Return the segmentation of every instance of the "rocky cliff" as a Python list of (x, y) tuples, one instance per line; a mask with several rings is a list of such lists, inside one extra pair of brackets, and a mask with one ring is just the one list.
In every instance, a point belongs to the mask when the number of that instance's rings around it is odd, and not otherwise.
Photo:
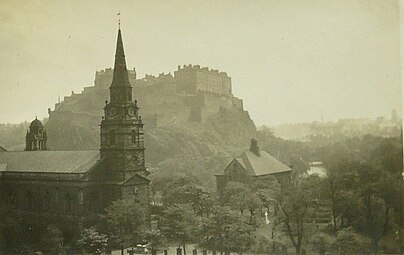
[[(146, 161), (154, 174), (160, 175), (189, 175), (205, 181), (209, 184), (213, 184), (214, 178), (213, 173), (219, 173), (231, 158), (248, 147), (250, 138), (256, 136), (256, 128), (247, 111), (243, 109), (241, 100), (231, 95), (216, 94), (206, 90), (181, 91), (178, 87), (179, 80), (170, 74), (161, 74), (157, 77), (148, 75), (142, 79), (136, 79), (136, 72), (130, 69), (129, 73), (131, 82), (134, 87), (133, 98), (137, 99), (145, 125)], [(71, 96), (64, 97), (63, 101), (56, 104), (54, 110), (49, 109), (49, 119), (45, 126), (48, 133), (48, 144), (51, 150), (99, 149), (99, 126), (102, 117), (105, 100), (109, 99), (109, 85), (112, 79), (112, 69), (107, 69), (96, 73), (94, 86), (84, 88), (83, 92), (78, 94), (73, 92)], [(181, 86), (184, 86), (183, 80)]]

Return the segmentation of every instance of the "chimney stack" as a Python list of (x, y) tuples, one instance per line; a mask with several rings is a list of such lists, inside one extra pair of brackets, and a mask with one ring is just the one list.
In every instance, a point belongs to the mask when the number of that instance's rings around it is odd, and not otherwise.
[(258, 145), (258, 141), (254, 138), (251, 139), (250, 151), (255, 154), (255, 155), (259, 157), (261, 156), (260, 154), (260, 150)]

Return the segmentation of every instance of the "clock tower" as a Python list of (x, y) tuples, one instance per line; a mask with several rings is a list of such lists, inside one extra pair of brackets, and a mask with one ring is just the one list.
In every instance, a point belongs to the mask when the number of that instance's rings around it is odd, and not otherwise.
[(132, 100), (132, 87), (129, 81), (122, 39), (121, 31), (119, 28), (117, 40), (113, 78), (110, 88), (110, 100), (105, 102), (104, 112), (104, 116), (101, 122), (101, 149), (100, 147), (101, 157), (105, 163), (108, 170), (107, 172), (109, 180), (121, 181), (125, 181), (137, 174), (144, 176), (148, 175), (145, 165), (144, 151), (143, 126), (142, 120), (138, 113), (139, 109), (137, 102)]

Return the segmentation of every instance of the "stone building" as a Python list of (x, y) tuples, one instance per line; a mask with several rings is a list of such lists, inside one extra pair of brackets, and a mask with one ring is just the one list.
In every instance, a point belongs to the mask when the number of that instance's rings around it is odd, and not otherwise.
[[(146, 74), (143, 78), (138, 78), (135, 69), (128, 71), (129, 81), (136, 90), (136, 97), (138, 101), (142, 106), (142, 114), (149, 127), (159, 126), (158, 127), (171, 126), (174, 124), (183, 125), (204, 123), (211, 117), (217, 114), (223, 109), (236, 115), (244, 115), (239, 118), (250, 119), (243, 107), (243, 100), (232, 95), (231, 78), (224, 72), (222, 72), (197, 65), (188, 65), (177, 69), (173, 75), (170, 73), (162, 73), (155, 75)], [(78, 118), (85, 118), (89, 119), (93, 116), (101, 116), (102, 112), (101, 109), (104, 99), (108, 93), (108, 84), (111, 84), (114, 71), (112, 67), (96, 72), (94, 86), (85, 87), (81, 93), (73, 93), (64, 97), (62, 101), (55, 104), (54, 110), (49, 109), (49, 122), (52, 123), (60, 117), (71, 114), (82, 115)], [(52, 135), (52, 130), (49, 128), (49, 135)], [(54, 139), (50, 143), (53, 148)]]
[(285, 184), (290, 180), (292, 169), (278, 160), (276, 158), (259, 148), (258, 143), (256, 139), (251, 139), (250, 149), (232, 160), (225, 169), (223, 174), (219, 175), (216, 175), (217, 190), (219, 194), (222, 194), (226, 186), (230, 182), (248, 183), (253, 178), (267, 179), (270, 176), (274, 176), (281, 184)]
[(83, 216), (91, 212), (100, 212), (113, 201), (127, 197), (134, 197), (139, 204), (146, 207), (150, 206), (150, 181), (147, 177), (148, 173), (145, 164), (143, 134), (143, 124), (137, 103), (132, 97), (132, 87), (129, 80), (120, 28), (118, 34), (112, 83), (109, 88), (110, 94), (110, 100), (105, 102), (104, 113), (100, 126), (101, 150), (63, 151), (48, 151), (46, 146), (47, 136), (42, 124), (39, 120), (35, 119), (31, 124), (26, 138), (27, 142), (26, 151), (0, 152), (0, 201), (7, 207), (20, 211), (61, 214), (68, 214), (74, 216)]
[(210, 70), (206, 67), (201, 68), (199, 65), (184, 65), (182, 69), (181, 66), (178, 66), (178, 70), (174, 72), (174, 77), (177, 82), (177, 91), (193, 94), (196, 92), (207, 92), (219, 95), (226, 96), (231, 96), (232, 93), (231, 88), (231, 78), (224, 72), (220, 72), (217, 70), (210, 69)]
[(35, 118), (36, 119), (31, 122), (29, 129), (29, 131), (27, 131), (26, 140), (26, 146), (25, 150), (27, 151), (46, 150), (47, 150), (47, 136), (46, 131), (43, 126), (42, 122)]

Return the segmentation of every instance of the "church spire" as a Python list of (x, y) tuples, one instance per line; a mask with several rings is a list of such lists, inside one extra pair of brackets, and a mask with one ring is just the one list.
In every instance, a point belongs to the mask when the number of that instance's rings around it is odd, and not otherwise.
[(115, 62), (114, 67), (113, 80), (111, 86), (112, 87), (131, 87), (131, 85), (129, 82), (128, 74), (127, 70), (125, 57), (122, 38), (121, 31), (120, 27), (118, 30), (117, 44), (116, 47)]

